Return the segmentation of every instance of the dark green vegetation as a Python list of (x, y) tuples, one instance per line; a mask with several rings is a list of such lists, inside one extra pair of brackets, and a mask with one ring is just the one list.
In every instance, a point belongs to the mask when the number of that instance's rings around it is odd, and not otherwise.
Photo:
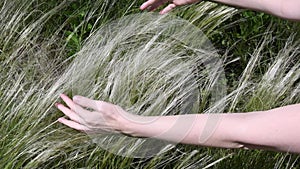
[[(205, 167), (218, 168), (300, 168), (298, 155), (252, 150), (230, 150), (183, 145), (177, 145), (177, 150), (173, 151), (148, 159), (138, 159), (117, 156), (106, 151), (91, 142), (88, 136), (53, 122), (62, 115), (52, 106), (58, 98), (50, 98), (44, 93), (55, 82), (73, 59), (76, 52), (80, 51), (87, 37), (98, 28), (113, 20), (129, 14), (140, 13), (139, 6), (144, 1), (90, 0), (62, 1), (54, 0), (13, 0), (0, 2), (0, 81), (0, 116), (2, 120), (0, 124), (0, 168), (129, 168), (201, 168)], [(224, 60), (229, 93), (236, 92), (235, 98), (228, 101), (227, 110), (233, 112), (263, 110), (300, 102), (299, 79), (299, 73), (300, 51), (299, 46), (300, 28), (299, 23), (279, 19), (269, 15), (250, 11), (239, 10), (210, 3), (205, 2), (192, 6), (180, 8), (171, 13), (187, 20), (202, 30), (209, 38), (219, 52), (220, 56)], [(292, 76), (283, 81), (288, 72)], [(71, 90), (66, 90), (68, 94), (72, 95)], [(42, 114), (46, 111), (51, 113)], [(281, 63), (279, 67), (275, 65)]]

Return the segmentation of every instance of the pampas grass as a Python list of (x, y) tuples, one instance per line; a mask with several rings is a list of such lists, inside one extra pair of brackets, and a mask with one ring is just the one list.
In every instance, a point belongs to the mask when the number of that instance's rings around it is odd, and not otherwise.
[[(144, 115), (163, 115), (183, 113), (194, 113), (213, 112), (220, 113), (222, 109), (234, 111), (244, 111), (261, 110), (299, 102), (299, 66), (299, 41), (292, 35), (286, 40), (286, 44), (277, 55), (271, 58), (269, 64), (264, 64), (266, 72), (256, 73), (257, 68), (263, 64), (259, 59), (265, 55), (262, 51), (274, 37), (266, 32), (265, 39), (251, 52), (251, 58), (240, 79), (232, 92), (226, 94), (226, 83), (222, 64), (226, 65), (230, 57), (218, 55), (198, 28), (181, 19), (169, 16), (161, 17), (151, 14), (124, 16), (133, 13), (140, 2), (122, 3), (103, 1), (88, 1), (82, 8), (89, 9), (80, 24), (67, 36), (63, 33), (72, 17), (61, 17), (58, 25), (51, 24), (61, 12), (69, 9), (73, 2), (39, 1), (27, 0), (23, 1), (14, 0), (0, 2), (0, 73), (0, 114), (1, 118), (0, 133), (0, 168), (169, 168), (232, 168), (236, 166), (269, 168), (290, 168), (297, 167), (297, 155), (256, 151), (210, 149), (193, 146), (164, 144), (162, 151), (154, 157), (133, 158), (134, 154), (126, 154), (129, 156), (119, 156), (103, 149), (102, 144), (95, 144), (88, 136), (56, 123), (56, 119), (63, 115), (52, 106), (58, 99), (58, 95), (64, 92), (70, 95), (80, 94), (97, 99), (109, 101), (122, 106), (132, 113)], [(231, 8), (216, 6), (210, 3), (196, 5), (193, 10), (197, 11), (197, 15), (190, 15), (182, 8), (176, 14), (186, 17), (209, 35), (217, 26), (237, 12)], [(68, 56), (69, 50), (68, 45), (73, 37), (88, 23), (92, 23), (92, 33), (82, 37), (82, 41), (72, 56)], [(209, 20), (198, 20), (206, 11), (211, 11)], [(264, 159), (270, 159), (267, 164)], [(74, 15), (80, 11), (74, 11)], [(121, 19), (111, 22), (117, 18)], [(138, 141), (134, 139), (131, 143)]]

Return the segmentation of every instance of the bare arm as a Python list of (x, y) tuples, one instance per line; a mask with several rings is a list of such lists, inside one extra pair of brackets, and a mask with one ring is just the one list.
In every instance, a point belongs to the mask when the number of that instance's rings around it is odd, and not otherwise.
[(278, 151), (292, 152), (296, 153), (300, 153), (300, 131), (299, 133), (300, 125), (300, 104), (294, 104), (296, 105), (291, 105), (274, 109), (260, 113), (246, 113), (243, 122), (238, 140), (239, 142), (243, 143), (246, 147), (253, 148), (261, 148), (273, 150)]
[[(72, 100), (63, 94), (62, 99), (67, 103), (68, 107), (58, 104), (57, 107), (71, 119), (60, 118), (58, 121), (72, 128), (86, 132), (115, 132), (122, 133), (136, 137), (149, 137), (176, 142), (205, 146), (229, 148), (251, 148), (300, 153), (300, 104), (288, 106), (261, 112), (217, 114), (215, 115), (203, 114), (196, 114), (172, 116), (139, 116), (128, 113), (118, 106), (108, 103), (89, 99), (84, 97), (78, 96)], [(96, 110), (94, 111), (89, 111), (83, 108), (84, 107)]]
[[(183, 136), (180, 142), (187, 144), (193, 144), (203, 146), (208, 146), (228, 148), (260, 149), (298, 153), (300, 153), (300, 104), (297, 104), (261, 112), (239, 113), (233, 113), (213, 115), (206, 114), (182, 115), (186, 118), (178, 118), (178, 116), (164, 116), (159, 118), (155, 121), (146, 125), (144, 124), (133, 123), (128, 125), (130, 127), (127, 132), (132, 134), (133, 136), (148, 137), (157, 137), (157, 138), (171, 141), (178, 140), (178, 135)], [(212, 128), (206, 126), (209, 125), (209, 120), (215, 120), (208, 117), (211, 116), (218, 116), (218, 123)], [(186, 128), (187, 124), (192, 126), (189, 132), (184, 135), (179, 134), (181, 128)], [(200, 139), (202, 135), (206, 135), (209, 134), (209, 138), (204, 142)], [(178, 126), (173, 126), (176, 121)], [(179, 123), (178, 120), (182, 120)]]
[(234, 6), (251, 9), (264, 12), (283, 18), (294, 20), (300, 20), (300, 1), (298, 0), (212, 0), (215, 2), (221, 3)]
[[(298, 0), (212, 0), (212, 1), (233, 6), (251, 9), (264, 12), (269, 13), (273, 15), (288, 19), (300, 21), (300, 1)], [(170, 4), (166, 7), (159, 13), (164, 14), (168, 12), (177, 6), (178, 6), (200, 2), (200, 0), (174, 0), (170, 1), (166, 0), (149, 0), (140, 6), (141, 10), (147, 9), (154, 10), (158, 8), (160, 6), (168, 2), (170, 2)]]

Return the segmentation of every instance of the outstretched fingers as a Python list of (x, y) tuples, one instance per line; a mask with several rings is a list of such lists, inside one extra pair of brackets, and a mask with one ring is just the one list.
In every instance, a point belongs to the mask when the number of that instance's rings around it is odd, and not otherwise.
[(76, 106), (72, 99), (70, 99), (67, 95), (63, 94), (60, 95), (60, 96), (62, 99), (67, 105), (71, 110), (75, 110), (76, 108)]
[[(92, 109), (103, 114), (110, 113), (111, 115), (111, 113), (116, 111), (115, 107), (116, 106), (112, 104), (104, 101), (93, 100), (82, 96), (74, 96), (73, 98), (75, 105), (84, 107)], [(79, 111), (82, 112), (84, 111)]]
[(169, 1), (167, 0), (148, 0), (147, 2), (143, 3), (140, 7), (141, 10), (149, 9), (150, 11), (154, 10), (165, 3)]
[[(82, 118), (85, 119), (89, 114), (91, 112), (83, 108), (79, 105), (77, 104), (71, 99), (67, 96), (63, 94), (60, 95), (60, 96), (63, 100), (68, 106), (71, 110), (73, 112), (78, 115)], [(80, 121), (80, 123), (83, 123), (83, 121)]]
[(83, 125), (78, 123), (71, 120), (68, 120), (64, 118), (59, 118), (58, 121), (59, 122), (67, 126), (80, 131), (88, 132), (89, 130), (89, 128)]
[(59, 103), (57, 103), (54, 105), (68, 117), (72, 120), (78, 123), (81, 123), (82, 121), (81, 117), (73, 111), (63, 105)]

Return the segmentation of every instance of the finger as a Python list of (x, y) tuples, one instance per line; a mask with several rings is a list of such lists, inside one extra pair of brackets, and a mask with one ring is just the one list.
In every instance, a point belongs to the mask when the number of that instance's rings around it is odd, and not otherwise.
[(151, 5), (149, 8), (148, 6), (148, 11), (153, 11), (157, 9), (158, 7), (162, 5), (163, 4), (155, 4)]
[(96, 110), (98, 110), (97, 103), (99, 103), (99, 101), (94, 100), (81, 96), (74, 96), (73, 99), (74, 102), (79, 105), (84, 107), (89, 108)]
[[(73, 99), (76, 107), (76, 105), (80, 107), (77, 108), (75, 109), (79, 110), (77, 112), (84, 120), (85, 115), (89, 114), (93, 114), (90, 112), (86, 112), (88, 111), (84, 109), (79, 106), (87, 107), (85, 108), (90, 108), (98, 112), (104, 113), (111, 113), (116, 111), (115, 107), (116, 107), (115, 105), (104, 101), (93, 100), (82, 96), (74, 96)], [(98, 115), (100, 115), (99, 113)]]
[(72, 99), (70, 99), (67, 95), (63, 94), (60, 95), (60, 96), (62, 99), (68, 106), (71, 110), (75, 110), (76, 105), (75, 104)]
[(77, 114), (82, 118), (85, 119), (90, 112), (87, 110), (83, 108), (77, 104), (74, 103), (73, 100), (72, 100), (67, 96), (63, 94), (61, 94), (61, 97), (71, 110)]
[(72, 120), (77, 122), (80, 123), (82, 122), (82, 119), (77, 115), (79, 114), (77, 114), (68, 108), (61, 104), (58, 103), (54, 105), (68, 117)]
[(170, 4), (166, 7), (161, 11), (160, 10), (160, 14), (165, 14), (169, 12), (177, 6), (174, 4)]
[(155, 6), (159, 6), (165, 3), (166, 2), (168, 1), (166, 0), (148, 0), (147, 2), (143, 3), (140, 7), (141, 10), (144, 10), (149, 8), (154, 5)]
[(71, 128), (81, 131), (89, 131), (89, 128), (76, 122), (69, 120), (68, 120), (64, 118), (59, 118), (58, 121), (59, 122)]

